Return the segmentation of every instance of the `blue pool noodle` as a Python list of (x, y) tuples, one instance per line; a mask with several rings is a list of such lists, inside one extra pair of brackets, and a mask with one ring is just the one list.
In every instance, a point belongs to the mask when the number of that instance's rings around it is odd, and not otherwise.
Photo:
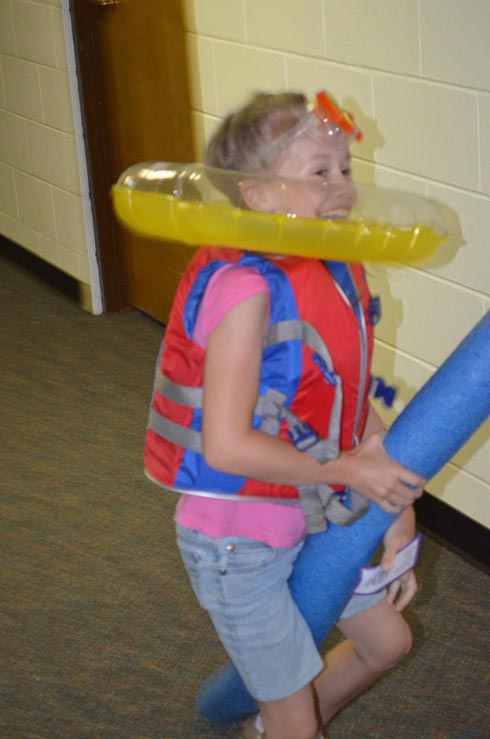
[[(490, 414), (490, 311), (481, 320), (411, 401), (389, 429), (384, 442), (388, 454), (397, 462), (427, 479), (433, 477), (475, 432)], [(336, 623), (356, 583), (359, 569), (371, 560), (385, 533), (396, 517), (371, 504), (367, 513), (348, 528), (330, 524), (327, 531), (309, 536), (296, 562), (290, 581), (291, 592), (313, 635), (316, 644), (320, 646)], [(228, 723), (239, 721), (258, 710), (257, 701), (250, 695), (233, 663), (228, 663), (204, 682), (198, 695), (198, 709), (200, 714), (215, 722)]]

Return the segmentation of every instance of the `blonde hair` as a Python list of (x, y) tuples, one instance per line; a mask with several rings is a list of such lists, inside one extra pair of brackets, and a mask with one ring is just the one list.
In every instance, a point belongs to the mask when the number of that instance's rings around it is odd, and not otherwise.
[(249, 172), (262, 172), (270, 170), (284, 149), (281, 144), (286, 134), (296, 128), (308, 114), (306, 95), (299, 93), (281, 93), (277, 94), (257, 93), (247, 105), (225, 118), (210, 141), (206, 151), (205, 163), (217, 168)]

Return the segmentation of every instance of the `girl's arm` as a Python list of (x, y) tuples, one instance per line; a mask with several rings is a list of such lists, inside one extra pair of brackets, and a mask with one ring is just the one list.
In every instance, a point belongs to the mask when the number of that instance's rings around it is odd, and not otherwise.
[(262, 351), (267, 330), (268, 310), (268, 296), (261, 292), (243, 301), (229, 311), (210, 334), (207, 349), (204, 379), (203, 430), (203, 452), (209, 465), (222, 471), (267, 482), (291, 485), (323, 483), (345, 485), (374, 501), (389, 512), (398, 512), (401, 506), (409, 504), (422, 493), (423, 480), (391, 460), (384, 451), (381, 434), (376, 433), (354, 450), (341, 453), (337, 459), (321, 464), (308, 454), (302, 453), (286, 441), (252, 428), (253, 415), (258, 396)]
[(371, 403), (369, 401), (367, 418), (365, 426), (362, 437), (362, 440), (365, 440), (375, 433), (378, 433), (386, 431), (386, 428), (384, 423)]
[[(399, 516), (386, 533), (384, 539), (385, 550), (380, 564), (384, 570), (388, 571), (394, 563), (397, 552), (412, 540), (416, 531), (415, 510), (410, 506)], [(391, 584), (388, 589), (388, 602), (394, 604), (396, 609), (400, 612), (409, 604), (416, 594), (418, 587), (415, 572), (410, 570)], [(363, 439), (368, 439), (371, 435), (379, 433), (383, 434), (385, 427), (383, 421), (370, 403)]]

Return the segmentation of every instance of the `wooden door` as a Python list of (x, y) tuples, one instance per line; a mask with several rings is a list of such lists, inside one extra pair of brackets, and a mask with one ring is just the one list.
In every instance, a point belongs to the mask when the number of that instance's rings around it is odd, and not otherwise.
[(181, 0), (74, 0), (73, 12), (85, 123), (89, 153), (91, 182), (95, 206), (96, 226), (106, 305), (107, 310), (117, 310), (126, 305), (135, 306), (161, 321), (166, 321), (177, 283), (192, 253), (192, 249), (173, 243), (164, 243), (138, 237), (122, 228), (115, 219), (110, 200), (110, 187), (127, 167), (138, 162), (155, 160), (185, 162), (194, 160), (185, 39)]

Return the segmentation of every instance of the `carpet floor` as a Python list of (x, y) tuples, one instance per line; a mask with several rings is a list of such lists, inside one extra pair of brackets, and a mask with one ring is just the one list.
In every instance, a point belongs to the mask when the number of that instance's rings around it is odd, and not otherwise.
[[(93, 316), (83, 312), (73, 300), (6, 258), (0, 257), (0, 323), (2, 340), (0, 388), (2, 423), (0, 451), (1, 487), (1, 685), (0, 736), (6, 739), (120, 738), (211, 739), (240, 736), (240, 726), (216, 727), (196, 716), (195, 699), (200, 682), (226, 659), (209, 623), (196, 604), (175, 547), (172, 517), (176, 499), (148, 483), (142, 473), (142, 445), (155, 361), (163, 327), (131, 308), (118, 315)], [(486, 573), (426, 535), (418, 571), (420, 592), (406, 614), (416, 639), (412, 655), (375, 687), (345, 709), (331, 725), (331, 739), (488, 739), (490, 735), (490, 580)]]

